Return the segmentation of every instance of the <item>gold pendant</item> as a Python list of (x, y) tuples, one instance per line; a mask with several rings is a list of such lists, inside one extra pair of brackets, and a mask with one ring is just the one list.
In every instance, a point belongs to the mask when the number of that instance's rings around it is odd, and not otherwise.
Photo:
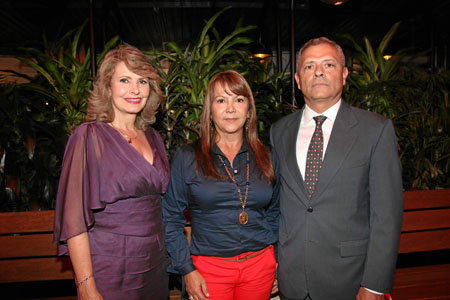
[(248, 220), (248, 216), (247, 212), (243, 211), (242, 211), (239, 216), (239, 222), (242, 226), (243, 225), (247, 224)]

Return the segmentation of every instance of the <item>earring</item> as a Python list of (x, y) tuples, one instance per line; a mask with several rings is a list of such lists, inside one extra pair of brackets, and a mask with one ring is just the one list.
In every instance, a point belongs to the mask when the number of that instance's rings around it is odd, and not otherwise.
[(210, 118), (210, 124), (211, 128), (214, 128), (214, 122), (212, 118)]

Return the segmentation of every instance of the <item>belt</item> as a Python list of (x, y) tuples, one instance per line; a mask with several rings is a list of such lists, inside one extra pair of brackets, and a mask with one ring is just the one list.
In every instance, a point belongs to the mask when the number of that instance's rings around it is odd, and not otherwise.
[(243, 262), (247, 260), (258, 256), (262, 254), (267, 250), (269, 249), (270, 245), (265, 248), (259, 251), (249, 254), (244, 257), (240, 258), (230, 258), (214, 257), (221, 260), (239, 262)]

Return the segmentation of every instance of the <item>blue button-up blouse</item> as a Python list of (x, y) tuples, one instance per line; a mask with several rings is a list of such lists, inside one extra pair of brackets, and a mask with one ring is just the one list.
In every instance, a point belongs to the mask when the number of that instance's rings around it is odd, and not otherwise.
[[(195, 269), (190, 255), (230, 257), (246, 252), (259, 250), (269, 245), (277, 242), (279, 218), (279, 195), (278, 164), (272, 155), (272, 162), (277, 180), (274, 186), (268, 183), (256, 163), (255, 158), (245, 140), (233, 163), (233, 168), (221, 150), (215, 144), (213, 150), (213, 158), (218, 172), (226, 179), (222, 181), (212, 178), (205, 178), (200, 171), (196, 173), (196, 160), (194, 148), (191, 144), (178, 149), (173, 159), (171, 169), (171, 179), (168, 190), (163, 199), (163, 220), (165, 228), (166, 247), (171, 259), (170, 271), (175, 271), (182, 275), (188, 274)], [(245, 210), (248, 214), (248, 223), (244, 225), (239, 224), (239, 215), (242, 209), (236, 186), (228, 176), (218, 157), (220, 155), (234, 177), (241, 191), (243, 201), (245, 197), (247, 151), (249, 151), (250, 163), (250, 171), (248, 196)], [(188, 208), (190, 212), (192, 230), (191, 239), (190, 247), (183, 232), (186, 221), (184, 213)]]

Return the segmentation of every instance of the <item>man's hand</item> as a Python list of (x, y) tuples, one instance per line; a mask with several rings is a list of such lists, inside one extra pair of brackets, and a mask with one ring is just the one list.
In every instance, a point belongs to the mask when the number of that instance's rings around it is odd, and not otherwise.
[(186, 286), (186, 291), (187, 291), (189, 295), (189, 299), (200, 300), (208, 300), (209, 296), (209, 294), (205, 280), (197, 270), (195, 270), (184, 276), (184, 278)]
[(385, 299), (383, 294), (381, 295), (373, 293), (369, 291), (365, 288), (364, 287), (360, 287), (359, 291), (356, 297), (356, 300), (383, 300)]

